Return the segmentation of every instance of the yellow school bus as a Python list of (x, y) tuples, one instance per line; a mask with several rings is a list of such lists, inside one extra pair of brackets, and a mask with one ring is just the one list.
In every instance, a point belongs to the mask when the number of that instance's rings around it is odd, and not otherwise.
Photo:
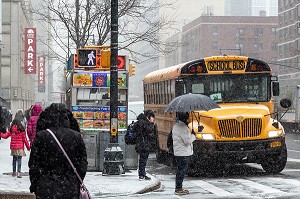
[[(143, 83), (145, 109), (151, 109), (155, 111), (156, 115), (155, 121), (158, 126), (158, 138), (159, 148), (157, 154), (157, 160), (162, 162), (172, 158), (172, 154), (168, 153), (167, 142), (168, 135), (176, 121), (176, 113), (164, 113), (165, 108), (172, 99), (183, 94), (194, 93), (203, 94), (215, 100), (221, 108), (205, 111), (195, 111), (193, 118), (190, 112), (190, 121), (189, 128), (194, 130), (197, 139), (194, 142), (194, 154), (191, 159), (188, 172), (189, 175), (195, 175), (202, 174), (208, 170), (222, 170), (225, 164), (248, 163), (259, 163), (266, 172), (274, 174), (281, 172), (285, 167), (287, 160), (287, 151), (285, 141), (285, 133), (283, 127), (275, 118), (273, 96), (279, 96), (279, 85), (277, 77), (272, 75), (269, 65), (263, 61), (242, 56), (229, 56), (223, 55), (203, 58), (152, 72), (145, 76)], [(198, 130), (198, 126), (205, 127), (202, 131)]]

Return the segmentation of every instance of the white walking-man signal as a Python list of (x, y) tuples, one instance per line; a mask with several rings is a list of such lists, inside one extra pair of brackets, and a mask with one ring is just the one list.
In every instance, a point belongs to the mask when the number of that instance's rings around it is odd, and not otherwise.
[(94, 65), (94, 60), (95, 58), (94, 51), (91, 51), (88, 55), (88, 60), (87, 65), (90, 65), (91, 62), (91, 65)]

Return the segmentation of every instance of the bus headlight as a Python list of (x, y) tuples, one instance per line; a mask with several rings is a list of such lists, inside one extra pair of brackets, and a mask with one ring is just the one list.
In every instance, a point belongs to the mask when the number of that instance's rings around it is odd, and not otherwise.
[(214, 136), (211, 134), (196, 134), (196, 138), (204, 140), (215, 140)]
[(268, 136), (270, 138), (279, 137), (283, 134), (283, 130), (281, 129), (277, 130), (275, 130), (269, 131)]

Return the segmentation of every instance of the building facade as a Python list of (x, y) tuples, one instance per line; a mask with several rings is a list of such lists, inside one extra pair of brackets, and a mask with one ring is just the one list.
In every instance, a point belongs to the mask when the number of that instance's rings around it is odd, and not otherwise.
[(280, 1), (278, 6), (279, 10), (278, 16), (279, 18), (279, 26), (278, 30), (279, 38), (279, 42), (278, 46), (279, 50), (278, 64), (280, 65), (280, 74), (283, 74), (299, 72), (300, 64), (300, 20), (299, 22), (300, 14), (300, 0), (286, 1), (288, 0), (282, 1), (284, 0)]
[(24, 69), (24, 29), (34, 27), (32, 17), (29, 11), (30, 7), (30, 1), (26, 0), (2, 0), (2, 29), (3, 27), (2, 36), (3, 40), (0, 44), (1, 51), (0, 78), (0, 96), (8, 102), (8, 108), (12, 110), (14, 115), (18, 109), (26, 110), (34, 103), (35, 95), (34, 89), (35, 75), (31, 75), (25, 74)]
[[(168, 39), (167, 43), (174, 41), (178, 44), (174, 45), (167, 45), (166, 50), (164, 45), (160, 47), (165, 51), (169, 51), (171, 49), (174, 54), (177, 58), (175, 59), (181, 59), (179, 54), (180, 50), (177, 46), (180, 46), (180, 41), (175, 41), (175, 37), (181, 34), (180, 31), (182, 27), (198, 17), (202, 15), (215, 15), (220, 16), (224, 15), (224, 2), (226, 1), (220, 0), (176, 0), (178, 1), (170, 0), (148, 0), (148, 4), (157, 4), (172, 3), (172, 6), (165, 6), (167, 7), (160, 6), (159, 8), (153, 16), (158, 18), (161, 16), (172, 16), (172, 20), (175, 24), (173, 28), (163, 33), (157, 33), (157, 39), (163, 43)], [(147, 42), (139, 42), (141, 43), (131, 46), (137, 51), (141, 54), (154, 54), (157, 58), (148, 60), (141, 56), (139, 57), (138, 64), (136, 64), (136, 75), (131, 77), (129, 81), (130, 88), (129, 93), (129, 100), (134, 101), (143, 100), (143, 92), (143, 84), (142, 80), (147, 74), (155, 70), (163, 68), (170, 65), (170, 62), (165, 62), (166, 59), (172, 59), (173, 55), (166, 54), (160, 53), (156, 50)], [(148, 27), (142, 27), (138, 30), (146, 30)], [(170, 36), (175, 35), (172, 39), (168, 40)]]
[(278, 1), (276, 0), (226, 0), (225, 11), (225, 15), (228, 16), (260, 16), (260, 12), (263, 11), (266, 13), (266, 16), (277, 16), (278, 12)]
[(182, 28), (182, 41), (184, 45), (182, 48), (182, 62), (185, 62), (202, 57), (227, 54), (230, 55), (242, 55), (263, 60), (269, 63), (271, 63), (277, 60), (277, 53), (278, 37), (276, 32), (278, 25), (278, 17), (274, 17), (234, 16), (229, 17), (227, 16), (222, 17), (218, 16), (202, 16)]

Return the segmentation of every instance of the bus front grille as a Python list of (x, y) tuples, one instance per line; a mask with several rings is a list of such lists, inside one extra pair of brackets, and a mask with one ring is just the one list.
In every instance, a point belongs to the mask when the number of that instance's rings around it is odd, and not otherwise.
[(218, 121), (219, 129), (220, 129), (221, 137), (226, 138), (239, 138), (256, 137), (260, 135), (261, 134), (262, 124), (262, 120), (258, 118), (249, 118), (242, 121), (243, 122), (239, 122), (235, 119), (231, 119), (223, 120)]

